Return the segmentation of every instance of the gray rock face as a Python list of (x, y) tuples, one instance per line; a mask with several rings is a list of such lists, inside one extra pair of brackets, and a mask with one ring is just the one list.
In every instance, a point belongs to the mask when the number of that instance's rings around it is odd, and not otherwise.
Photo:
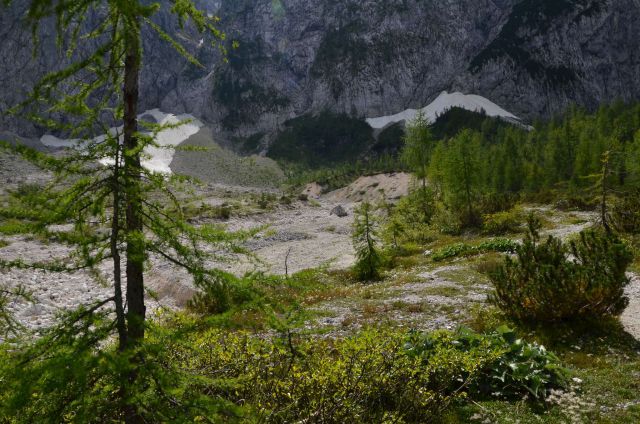
[[(199, 0), (200, 7), (223, 17), (220, 26), (241, 46), (230, 54), (228, 65), (222, 62), (216, 50), (191, 29), (180, 30), (172, 17), (162, 12), (156, 20), (185, 44), (188, 49), (206, 65), (204, 70), (188, 64), (153, 33), (144, 37), (145, 71), (142, 80), (142, 110), (155, 107), (177, 113), (191, 113), (212, 125), (215, 132), (244, 136), (271, 131), (288, 119), (306, 113), (328, 109), (363, 117), (381, 116), (426, 105), (443, 90), (455, 90), (482, 95), (514, 113), (530, 119), (559, 112), (574, 102), (591, 108), (604, 101), (640, 98), (640, 37), (640, 0), (273, 0)], [(62, 64), (53, 38), (53, 24), (44, 25), (40, 54), (32, 60), (30, 32), (20, 28), (21, 7), (15, 2), (11, 10), (1, 10), (0, 29), (0, 110), (18, 101), (42, 74)], [(39, 130), (19, 120), (0, 117), (0, 128), (35, 136)]]

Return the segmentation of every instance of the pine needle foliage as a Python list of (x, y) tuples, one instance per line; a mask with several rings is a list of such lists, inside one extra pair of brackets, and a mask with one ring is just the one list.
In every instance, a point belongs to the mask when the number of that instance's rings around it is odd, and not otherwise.
[(431, 174), (437, 186), (441, 188), (446, 207), (458, 215), (463, 227), (479, 227), (481, 223), (481, 214), (477, 207), (481, 185), (481, 177), (482, 173), (480, 157), (481, 153), (481, 136), (468, 130), (463, 130), (458, 136), (437, 147), (434, 153)]
[(10, 312), (8, 307), (11, 303), (19, 300), (26, 301), (31, 301), (32, 297), (28, 291), (24, 286), (19, 285), (15, 287), (5, 287), (0, 284), (0, 340), (6, 339), (10, 336), (19, 332), (23, 328)]
[(411, 171), (414, 176), (419, 182), (419, 187), (413, 196), (420, 206), (427, 225), (434, 213), (433, 196), (430, 189), (427, 184), (427, 180), (429, 172), (429, 165), (431, 158), (431, 153), (435, 145), (435, 140), (432, 134), (430, 124), (421, 110), (412, 122), (408, 124), (401, 154), (401, 158), (403, 162)]
[(357, 278), (362, 281), (380, 280), (380, 270), (384, 262), (382, 254), (379, 247), (380, 242), (379, 233), (379, 219), (373, 206), (368, 202), (364, 202), (354, 210), (354, 218), (352, 239), (356, 254), (357, 259), (354, 268)]
[(408, 123), (404, 140), (404, 145), (401, 152), (402, 160), (420, 182), (422, 187), (426, 187), (426, 180), (428, 176), (428, 168), (430, 159), (430, 155), (435, 143), (428, 120), (421, 110), (412, 121)]
[(511, 318), (524, 323), (542, 323), (584, 320), (595, 320), (621, 314), (627, 305), (628, 301), (623, 292), (629, 281), (625, 273), (633, 258), (631, 251), (615, 234), (593, 230), (582, 232), (578, 240), (565, 243), (551, 235), (541, 243), (539, 234), (540, 222), (531, 216), (528, 223), (529, 231), (521, 245), (516, 247), (517, 259), (505, 258), (505, 264), (489, 275), (496, 290), (490, 297), (490, 301)]
[[(27, 117), (44, 128), (79, 140), (75, 148), (56, 158), (14, 143), (4, 142), (0, 145), (53, 174), (53, 180), (40, 190), (17, 194), (0, 212), (0, 217), (23, 221), (30, 232), (48, 239), (54, 238), (74, 248), (71, 257), (37, 264), (27, 259), (0, 260), (0, 268), (38, 269), (50, 272), (85, 272), (97, 283), (113, 287), (113, 295), (72, 312), (42, 338), (13, 353), (18, 362), (4, 383), (12, 389), (0, 415), (15, 416), (18, 422), (110, 421), (141, 422), (179, 421), (178, 416), (194, 418), (180, 404), (189, 397), (177, 378), (169, 378), (168, 370), (155, 366), (144, 335), (149, 327), (145, 297), (144, 271), (152, 262), (163, 261), (184, 269), (192, 275), (195, 285), (212, 294), (210, 287), (224, 284), (221, 273), (206, 265), (231, 253), (243, 253), (238, 241), (249, 236), (250, 232), (231, 234), (214, 225), (193, 226), (183, 218), (181, 202), (175, 190), (187, 180), (153, 172), (141, 166), (148, 147), (160, 147), (155, 140), (160, 132), (183, 124), (162, 125), (138, 121), (139, 82), (144, 52), (141, 41), (144, 33), (155, 33), (191, 63), (201, 66), (181, 43), (167, 34), (155, 18), (163, 9), (177, 17), (180, 25), (191, 25), (225, 53), (225, 36), (217, 27), (218, 18), (209, 18), (189, 0), (163, 2), (88, 0), (31, 0), (26, 7), (25, 23), (31, 27), (36, 47), (42, 20), (55, 20), (58, 45), (64, 51), (70, 64), (43, 77), (24, 101), (8, 112)], [(106, 419), (87, 418), (103, 407)], [(177, 407), (177, 416), (161, 415), (169, 407)], [(72, 224), (71, 230), (54, 230), (68, 224)], [(7, 300), (0, 296), (0, 311)], [(109, 346), (115, 335), (115, 346)]]

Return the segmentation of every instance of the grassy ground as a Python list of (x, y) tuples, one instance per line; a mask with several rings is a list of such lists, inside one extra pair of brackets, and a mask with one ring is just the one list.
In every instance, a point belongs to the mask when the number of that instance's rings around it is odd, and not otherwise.
[(617, 322), (587, 325), (582, 328), (525, 329), (521, 327), (520, 332), (526, 332), (528, 339), (539, 341), (556, 353), (565, 365), (570, 369), (573, 383), (570, 391), (552, 396), (545, 405), (533, 405), (528, 402), (508, 402), (497, 400), (488, 400), (459, 407), (449, 417), (449, 422), (456, 423), (470, 422), (529, 423), (640, 423), (640, 343), (623, 330)]
[[(338, 336), (352, 334), (365, 326), (378, 325), (425, 330), (437, 328), (454, 328), (460, 325), (470, 326), (479, 330), (486, 330), (504, 323), (515, 326), (496, 313), (486, 303), (486, 296), (492, 288), (485, 272), (502, 261), (503, 254), (490, 253), (435, 262), (421, 250), (399, 259), (396, 268), (386, 273), (382, 281), (367, 284), (353, 282), (346, 273), (325, 273), (326, 285), (318, 287), (311, 297), (304, 295), (299, 300), (315, 314), (305, 324), (305, 329), (312, 334)], [(631, 423), (640, 422), (640, 343), (627, 333), (618, 322), (611, 322), (559, 328), (518, 328), (520, 334), (530, 341), (538, 341), (557, 354), (571, 372), (572, 386), (569, 391), (551, 396), (544, 405), (534, 404), (525, 399), (518, 402), (492, 399), (469, 403), (453, 408), (444, 419), (449, 423)], [(545, 215), (545, 230), (562, 232), (565, 227), (580, 226), (587, 222), (584, 215), (549, 211)], [(426, 247), (432, 251), (458, 243), (481, 243), (489, 238), (469, 235), (460, 237), (441, 237)]]
[[(488, 306), (485, 298), (492, 288), (486, 273), (501, 262), (504, 254), (494, 252), (456, 256), (440, 261), (433, 261), (434, 252), (462, 243), (475, 246), (493, 238), (475, 234), (459, 236), (439, 236), (424, 246), (414, 247), (396, 260), (393, 267), (385, 272), (381, 281), (366, 283), (356, 282), (349, 272), (320, 269), (304, 271), (291, 276), (253, 275), (234, 295), (239, 306), (216, 318), (216, 324), (231, 329), (250, 329), (261, 335), (269, 334), (274, 327), (291, 327), (308, 337), (339, 337), (351, 335), (366, 327), (379, 326), (427, 331), (464, 325), (479, 330), (492, 329), (503, 323), (512, 325)], [(525, 399), (518, 401), (508, 401), (498, 398), (465, 403), (452, 408), (443, 420), (447, 423), (640, 423), (640, 343), (625, 332), (619, 323), (611, 322), (577, 328), (518, 328), (519, 333), (528, 341), (538, 341), (557, 354), (571, 372), (573, 386), (570, 391), (552, 396), (545, 405), (534, 404)], [(283, 204), (280, 195), (261, 195), (248, 193), (240, 199), (230, 195), (227, 204), (209, 205), (198, 199), (186, 209), (188, 217), (194, 219), (224, 219), (229, 211), (230, 215), (256, 214)], [(589, 222), (584, 214), (559, 212), (546, 208), (536, 208), (542, 217), (545, 231), (570, 236), (570, 232)], [(13, 235), (11, 226), (4, 222), (0, 234)], [(640, 272), (640, 259), (631, 267), (634, 272)], [(523, 235), (517, 233), (506, 236), (515, 240)]]

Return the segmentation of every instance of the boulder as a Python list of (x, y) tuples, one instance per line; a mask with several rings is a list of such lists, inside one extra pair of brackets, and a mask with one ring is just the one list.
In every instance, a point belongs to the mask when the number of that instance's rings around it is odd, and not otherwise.
[(342, 205), (338, 205), (331, 210), (330, 215), (335, 215), (342, 218), (348, 216), (348, 214), (347, 212)]

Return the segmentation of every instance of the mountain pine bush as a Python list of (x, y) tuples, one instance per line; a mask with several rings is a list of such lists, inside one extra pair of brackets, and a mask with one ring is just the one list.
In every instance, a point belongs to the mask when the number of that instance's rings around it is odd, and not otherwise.
[(515, 260), (507, 257), (503, 265), (489, 275), (496, 290), (490, 297), (491, 301), (510, 317), (521, 322), (550, 322), (571, 321), (581, 319), (594, 319), (621, 314), (629, 301), (624, 295), (624, 289), (629, 281), (625, 273), (633, 258), (630, 249), (614, 235), (609, 235), (593, 230), (582, 232), (579, 239), (568, 244), (550, 235), (545, 242), (540, 242), (539, 223), (535, 218), (529, 217), (529, 232), (522, 245), (517, 247)]

